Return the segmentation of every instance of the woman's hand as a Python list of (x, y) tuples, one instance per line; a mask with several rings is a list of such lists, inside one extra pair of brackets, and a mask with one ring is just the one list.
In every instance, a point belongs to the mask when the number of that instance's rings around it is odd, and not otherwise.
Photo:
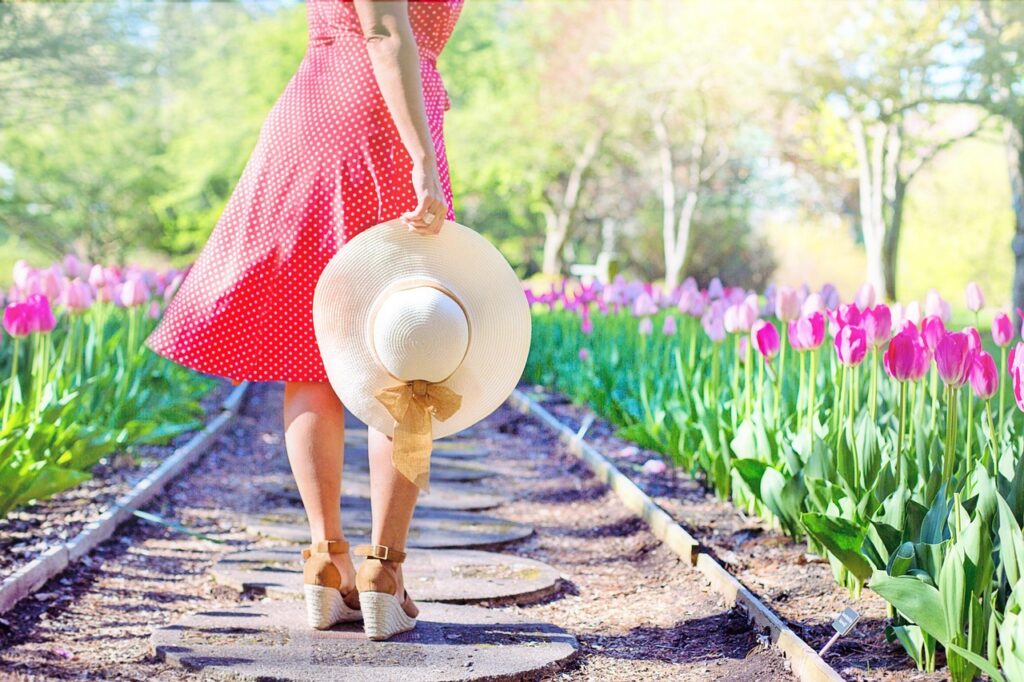
[(418, 201), (415, 209), (402, 215), (400, 219), (402, 223), (408, 227), (409, 231), (425, 234), (436, 234), (440, 231), (448, 212), (435, 159), (424, 162), (414, 164), (412, 172), (412, 182)]

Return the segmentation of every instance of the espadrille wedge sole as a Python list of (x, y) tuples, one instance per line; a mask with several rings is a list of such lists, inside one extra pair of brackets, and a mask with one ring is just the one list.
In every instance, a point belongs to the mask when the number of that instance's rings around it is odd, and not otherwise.
[(416, 618), (408, 616), (401, 603), (395, 595), (381, 592), (360, 592), (359, 596), (361, 609), (363, 615), (364, 631), (368, 639), (376, 641), (386, 640), (397, 634), (412, 630), (416, 624)]
[[(338, 540), (325, 540), (314, 543), (302, 550), (302, 556), (306, 561), (304, 567), (304, 595), (307, 612), (307, 621), (309, 626), (315, 629), (326, 629), (339, 622), (354, 622), (362, 619), (361, 609), (349, 605), (340, 589), (341, 573), (330, 559), (331, 554), (345, 553), (349, 552), (349, 543)], [(347, 598), (351, 601), (355, 595), (350, 593)]]
[(405, 552), (378, 545), (358, 545), (353, 552), (358, 556), (368, 557), (359, 567), (356, 578), (359, 591), (360, 607), (363, 614), (364, 631), (368, 639), (377, 641), (386, 640), (397, 634), (412, 630), (416, 624), (416, 617), (409, 614), (404, 605), (407, 601), (411, 602), (407, 591), (403, 591), (402, 600), (395, 593), (398, 588), (397, 580), (390, 570), (383, 565), (385, 561), (400, 563), (405, 560)]

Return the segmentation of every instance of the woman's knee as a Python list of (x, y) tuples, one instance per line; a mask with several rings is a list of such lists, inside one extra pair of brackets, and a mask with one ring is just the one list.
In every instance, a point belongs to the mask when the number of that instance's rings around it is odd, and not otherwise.
[(299, 407), (304, 410), (323, 411), (332, 411), (341, 410), (343, 406), (336, 393), (328, 382), (285, 382), (285, 401), (288, 405)]

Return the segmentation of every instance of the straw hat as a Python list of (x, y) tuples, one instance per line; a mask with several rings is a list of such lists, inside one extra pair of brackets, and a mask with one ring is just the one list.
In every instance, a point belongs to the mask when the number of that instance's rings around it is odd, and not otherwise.
[(509, 396), (521, 377), (530, 347), (531, 317), (522, 284), (502, 254), (485, 238), (468, 227), (446, 220), (438, 235), (411, 232), (397, 219), (366, 229), (344, 244), (324, 268), (316, 285), (313, 301), (314, 330), (328, 378), (341, 401), (360, 421), (394, 438), (393, 462), (398, 470), (424, 490), (428, 489), (431, 441), (465, 429), (489, 415)]

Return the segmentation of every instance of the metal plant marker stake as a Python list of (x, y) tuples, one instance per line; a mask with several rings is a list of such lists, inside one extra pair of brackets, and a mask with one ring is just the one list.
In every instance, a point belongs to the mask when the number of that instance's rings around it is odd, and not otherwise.
[(849, 634), (852, 630), (860, 618), (859, 614), (851, 608), (846, 608), (835, 620), (831, 626), (837, 631), (819, 652), (819, 656), (824, 656), (825, 652), (842, 636)]

